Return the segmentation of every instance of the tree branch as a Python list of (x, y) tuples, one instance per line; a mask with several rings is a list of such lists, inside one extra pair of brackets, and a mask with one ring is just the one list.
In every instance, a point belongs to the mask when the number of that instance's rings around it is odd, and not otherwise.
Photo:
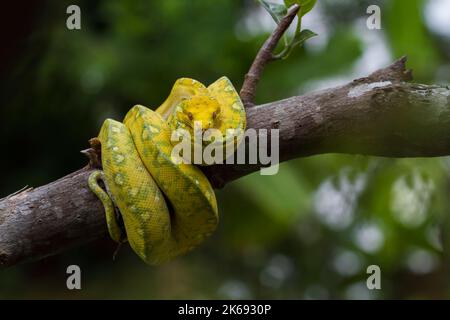
[[(248, 128), (263, 129), (279, 128), (280, 161), (284, 161), (298, 157), (327, 153), (343, 153), (373, 155), (391, 157), (424, 157), (450, 155), (450, 87), (433, 86), (403, 82), (411, 79), (411, 73), (405, 69), (405, 57), (386, 68), (379, 70), (367, 77), (355, 80), (346, 85), (253, 107), (247, 110)], [(10, 266), (19, 263), (43, 258), (107, 235), (107, 231), (102, 204), (90, 191), (86, 184), (91, 169), (84, 168), (47, 185), (34, 189), (30, 189), (0, 200), (0, 266)], [(236, 165), (216, 165), (202, 168), (214, 187), (219, 188), (229, 182), (259, 169), (259, 165)]]
[(259, 50), (248, 72), (245, 76), (244, 82), (240, 92), (240, 96), (245, 106), (249, 107), (253, 106), (254, 99), (257, 85), (260, 79), (263, 69), (268, 63), (274, 59), (273, 53), (279, 41), (292, 22), (300, 8), (298, 4), (293, 4), (288, 10), (286, 15), (281, 20), (275, 29)]

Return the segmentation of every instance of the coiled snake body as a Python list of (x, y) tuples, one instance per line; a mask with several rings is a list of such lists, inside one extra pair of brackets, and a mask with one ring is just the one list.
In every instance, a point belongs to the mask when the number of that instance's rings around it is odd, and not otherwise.
[[(148, 264), (160, 264), (189, 251), (198, 245), (215, 230), (218, 222), (217, 204), (214, 192), (209, 182), (199, 168), (192, 164), (174, 162), (171, 156), (173, 145), (171, 141), (172, 131), (181, 128), (192, 132), (195, 120), (201, 123), (201, 130), (212, 128), (220, 130), (224, 137), (223, 147), (231, 142), (225, 139), (226, 129), (237, 129), (244, 130), (246, 123), (244, 107), (234, 87), (225, 76), (207, 87), (194, 79), (182, 78), (176, 81), (169, 96), (163, 104), (155, 111), (139, 105), (133, 107), (127, 114), (123, 123), (110, 119), (104, 121), (98, 137), (101, 143), (101, 154), (103, 171), (97, 170), (92, 173), (88, 182), (90, 188), (100, 199), (104, 205), (109, 233), (113, 240), (120, 242), (127, 240), (134, 251)], [(118, 207), (125, 231), (122, 230), (114, 208), (114, 204)], [(98, 185), (98, 180), (103, 180), (109, 195)]]

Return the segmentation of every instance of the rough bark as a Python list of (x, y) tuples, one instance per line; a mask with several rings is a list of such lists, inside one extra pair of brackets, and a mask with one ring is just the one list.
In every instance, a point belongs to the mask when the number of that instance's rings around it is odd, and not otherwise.
[[(388, 67), (380, 70), (367, 77), (355, 80), (346, 85), (249, 108), (247, 113), (248, 127), (258, 129), (279, 129), (280, 160), (284, 161), (298, 157), (327, 153), (343, 153), (373, 155), (391, 157), (426, 157), (450, 155), (450, 88), (403, 82), (411, 79), (411, 73), (405, 69), (405, 58)], [(0, 266), (6, 267), (27, 261), (36, 260), (105, 236), (107, 232), (103, 208), (99, 200), (89, 191), (86, 183), (91, 169), (85, 168), (44, 186), (27, 190), (0, 200)], [(259, 165), (215, 165), (203, 169), (215, 188), (222, 187), (229, 182), (259, 169)]]

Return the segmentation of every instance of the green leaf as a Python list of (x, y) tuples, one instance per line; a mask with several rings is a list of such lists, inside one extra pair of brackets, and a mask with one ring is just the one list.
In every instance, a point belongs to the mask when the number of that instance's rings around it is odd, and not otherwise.
[(300, 7), (300, 9), (297, 15), (300, 18), (310, 11), (312, 10), (312, 9), (315, 5), (317, 1), (318, 0), (284, 0), (286, 7), (289, 7), (293, 5), (294, 4), (298, 4)]
[(293, 49), (297, 46), (301, 46), (307, 40), (315, 36), (317, 36), (317, 34), (312, 31), (308, 29), (305, 29), (300, 32), (296, 33), (290, 44), (282, 50), (282, 52), (275, 56), (276, 58), (281, 59), (285, 59), (289, 56)]
[(257, 0), (272, 17), (277, 24), (279, 23), (282, 18), (286, 15), (287, 11), (287, 9), (285, 5), (271, 2), (263, 0)]
[(299, 33), (296, 34), (294, 38), (292, 43), (292, 47), (299, 46), (303, 45), (304, 42), (309, 39), (318, 35), (314, 32), (308, 29), (304, 29)]

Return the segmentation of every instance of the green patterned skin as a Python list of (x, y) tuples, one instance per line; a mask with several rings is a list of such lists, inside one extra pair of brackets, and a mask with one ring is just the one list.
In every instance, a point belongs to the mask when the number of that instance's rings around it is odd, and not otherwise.
[[(139, 105), (133, 107), (127, 114), (123, 123), (109, 119), (105, 120), (98, 137), (101, 143), (102, 161), (103, 171), (94, 171), (88, 181), (89, 187), (97, 195), (104, 205), (109, 233), (112, 239), (118, 242), (127, 239), (131, 247), (147, 264), (154, 265), (164, 263), (195, 248), (216, 229), (218, 218), (217, 204), (214, 192), (209, 182), (202, 172), (194, 164), (174, 163), (171, 157), (173, 145), (170, 139), (173, 130), (177, 128), (193, 128), (192, 121), (201, 121), (203, 130), (214, 127), (224, 133), (226, 129), (245, 129), (245, 111), (237, 93), (227, 78), (223, 77), (207, 88), (199, 82), (192, 79), (184, 78), (177, 80), (168, 98), (156, 112)], [(119, 208), (125, 231), (119, 227), (114, 209), (114, 204)], [(98, 185), (98, 180), (103, 180), (111, 197)]]

